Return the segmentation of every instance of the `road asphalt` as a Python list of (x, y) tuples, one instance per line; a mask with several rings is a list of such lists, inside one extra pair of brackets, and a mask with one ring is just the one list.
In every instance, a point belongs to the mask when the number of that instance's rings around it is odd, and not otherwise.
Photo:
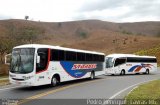
[[(121, 76), (117, 75), (115, 76), (105, 75), (97, 77), (95, 80), (84, 79), (82, 80), (78, 80), (67, 82), (62, 83), (58, 86), (54, 87), (50, 87), (49, 85), (34, 87), (25, 87), (21, 86), (11, 85), (0, 87), (0, 97), (2, 105), (8, 102), (18, 102), (23, 105), (36, 105), (34, 104), (41, 105), (45, 105), (47, 102), (47, 105), (66, 105), (70, 104), (70, 105), (74, 104), (79, 105), (84, 105), (88, 104), (93, 105), (102, 104), (100, 103), (95, 103), (97, 102), (101, 102), (101, 100), (116, 99), (124, 99), (124, 98), (132, 89), (141, 84), (150, 81), (158, 79), (160, 79), (160, 71), (159, 69), (156, 73), (150, 74), (149, 75), (143, 74), (127, 75)], [(97, 100), (96, 102), (96, 99), (100, 99), (99, 101)]]

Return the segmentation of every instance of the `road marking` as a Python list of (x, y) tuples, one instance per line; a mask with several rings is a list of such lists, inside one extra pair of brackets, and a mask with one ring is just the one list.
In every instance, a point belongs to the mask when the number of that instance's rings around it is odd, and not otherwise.
[(148, 82), (153, 81), (158, 79), (152, 79), (154, 80), (145, 81), (137, 83), (126, 88), (118, 92), (109, 98), (109, 100), (111, 99), (115, 99), (114, 98), (122, 93), (127, 90), (138, 85)]
[(97, 80), (89, 81), (81, 83), (71, 85), (63, 87), (53, 90), (41, 93), (27, 98), (22, 100), (18, 102), (18, 105), (31, 101), (35, 99), (37, 99), (44, 96), (51, 94), (53, 94), (60, 91), (70, 88), (82, 85), (90, 83), (93, 83), (101, 80), (105, 80), (103, 79), (99, 79)]

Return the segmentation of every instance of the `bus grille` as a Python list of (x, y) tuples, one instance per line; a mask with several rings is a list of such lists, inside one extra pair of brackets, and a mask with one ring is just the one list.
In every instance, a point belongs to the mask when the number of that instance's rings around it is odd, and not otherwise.
[(20, 81), (24, 81), (24, 79), (23, 79), (11, 78), (14, 80)]

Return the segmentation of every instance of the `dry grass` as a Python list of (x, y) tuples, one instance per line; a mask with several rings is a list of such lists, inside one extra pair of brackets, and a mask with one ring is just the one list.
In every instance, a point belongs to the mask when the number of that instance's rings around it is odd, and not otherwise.
[(9, 85), (10, 84), (8, 79), (4, 80), (0, 80), (0, 86)]
[(0, 64), (0, 78), (6, 75), (8, 75), (9, 66), (4, 64)]

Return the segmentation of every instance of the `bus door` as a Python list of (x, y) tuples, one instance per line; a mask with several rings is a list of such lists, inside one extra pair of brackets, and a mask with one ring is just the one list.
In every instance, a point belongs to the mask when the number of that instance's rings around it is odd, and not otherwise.
[(50, 59), (49, 55), (50, 57), (50, 49), (45, 48), (41, 48), (37, 50), (37, 58), (36, 62), (37, 60), (36, 65), (36, 79), (38, 83), (43, 84), (45, 83), (43, 82), (46, 82), (49, 77), (49, 72), (48, 68)]
[(124, 65), (126, 62), (126, 58), (122, 57), (124, 58), (117, 58), (115, 59), (114, 68), (115, 73), (119, 73), (123, 70), (125, 70), (125, 65)]

